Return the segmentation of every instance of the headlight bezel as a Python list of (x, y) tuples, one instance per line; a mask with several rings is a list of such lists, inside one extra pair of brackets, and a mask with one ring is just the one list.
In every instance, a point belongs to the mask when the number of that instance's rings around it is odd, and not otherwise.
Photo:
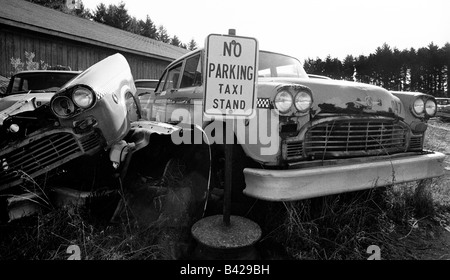
[[(422, 97), (417, 97), (413, 102), (411, 106), (411, 110), (415, 116), (420, 117), (424, 115), (425, 109), (425, 102)], [(420, 108), (421, 107), (421, 110), (417, 110), (416, 108)], [(420, 103), (418, 104), (416, 103)], [(421, 105), (420, 104), (421, 103)]]
[[(72, 100), (72, 99), (65, 95), (60, 95), (52, 99), (51, 104), (51, 108), (54, 114), (59, 117), (62, 118), (67, 118), (71, 116), (75, 113), (76, 109), (75, 105)], [(66, 106), (62, 106), (64, 101)]]
[[(277, 92), (273, 100), (273, 106), (276, 111), (283, 116), (293, 115), (298, 116), (303, 116), (309, 113), (310, 110), (314, 101), (312, 91), (307, 87), (302, 85), (294, 84), (290, 84), (277, 87)], [(289, 100), (285, 106), (280, 106), (279, 100), (283, 93), (289, 96)], [(298, 104), (303, 102), (307, 105), (301, 106)]]
[[(425, 102), (425, 107), (424, 111), (426, 115), (430, 117), (434, 117), (436, 115), (437, 111), (437, 104), (435, 100), (431, 98), (428, 98)], [(434, 105), (434, 112), (432, 113), (428, 112), (429, 105), (428, 107), (428, 104), (431, 103)]]
[[(289, 110), (290, 112), (294, 102), (294, 98), (291, 93), (287, 90), (285, 89), (281, 89), (283, 90), (278, 91), (274, 99), (274, 106), (281, 114), (285, 114), (289, 112)], [(290, 103), (289, 106), (284, 106), (287, 108), (280, 108), (280, 107), (277, 102), (277, 99), (283, 94), (290, 99)]]
[[(435, 116), (438, 110), (437, 102), (435, 100), (432, 96), (424, 95), (420, 96), (417, 96), (411, 105), (411, 111), (414, 116), (420, 118), (430, 118)], [(427, 108), (427, 104), (431, 105), (430, 104), (430, 101), (434, 106), (434, 112), (432, 112), (428, 111), (429, 105)], [(417, 106), (416, 103), (421, 103), (421, 105)], [(417, 107), (421, 108), (421, 110), (416, 110)]]
[[(311, 93), (305, 90), (301, 90), (297, 92), (294, 99), (294, 105), (297, 110), (301, 113), (305, 113), (309, 111), (312, 105), (313, 101)], [(303, 97), (307, 96), (308, 98), (308, 102), (307, 100), (308, 105), (300, 109), (297, 103), (299, 102), (297, 100), (303, 96)], [(305, 102), (304, 100), (303, 102)]]
[[(97, 97), (95, 93), (89, 86), (82, 85), (78, 85), (71, 88), (69, 88), (53, 97), (50, 103), (51, 111), (58, 117), (64, 119), (74, 117), (85, 111), (90, 109), (96, 105), (97, 101)], [(91, 100), (86, 104), (82, 104), (79, 99), (74, 95), (78, 91), (83, 91), (91, 96)], [(63, 111), (69, 109), (70, 109), (68, 113), (62, 113)], [(64, 105), (62, 102), (65, 102)]]

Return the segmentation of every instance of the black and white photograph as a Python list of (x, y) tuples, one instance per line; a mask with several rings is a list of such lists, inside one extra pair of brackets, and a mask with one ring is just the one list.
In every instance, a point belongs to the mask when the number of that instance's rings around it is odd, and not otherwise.
[(168, 264), (175, 278), (193, 277), (276, 276), (284, 262), (292, 272), (306, 260), (326, 265), (327, 261), (450, 261), (450, 2), (446, 0), (313, 0), (246, 1), (228, 0), (159, 1), (117, 0), (0, 0), (0, 261), (100, 261), (142, 261), (156, 269)]

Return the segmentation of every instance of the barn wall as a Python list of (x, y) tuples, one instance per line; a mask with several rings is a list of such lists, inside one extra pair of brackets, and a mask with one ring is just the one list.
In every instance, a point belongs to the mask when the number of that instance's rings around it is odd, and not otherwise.
[(0, 76), (10, 77), (13, 70), (11, 63), (11, 58), (21, 58), (22, 62), (26, 62), (25, 51), (32, 52), (35, 54), (34, 62), (43, 61), (51, 66), (61, 65), (68, 66), (73, 70), (85, 70), (90, 66), (112, 54), (119, 52), (127, 59), (135, 79), (141, 79), (145, 78), (152, 79), (158, 79), (169, 62), (165, 61), (97, 46), (66, 39), (51, 35), (44, 34), (4, 25), (0, 25)]

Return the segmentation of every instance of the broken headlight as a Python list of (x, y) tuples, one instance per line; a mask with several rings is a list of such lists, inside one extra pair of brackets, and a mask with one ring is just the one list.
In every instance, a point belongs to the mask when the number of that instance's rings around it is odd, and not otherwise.
[(70, 99), (66, 96), (59, 96), (55, 98), (54, 98), (51, 103), (51, 107), (54, 113), (59, 117), (63, 118), (71, 116), (75, 111), (75, 106), (71, 99)]

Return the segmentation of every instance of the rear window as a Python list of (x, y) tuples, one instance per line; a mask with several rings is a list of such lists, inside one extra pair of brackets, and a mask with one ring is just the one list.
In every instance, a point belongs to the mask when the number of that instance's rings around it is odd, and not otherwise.
[(61, 87), (77, 75), (77, 73), (25, 73), (13, 76), (10, 84), (6, 93), (7, 95), (21, 93), (31, 91), (39, 91), (54, 92), (58, 91)]

